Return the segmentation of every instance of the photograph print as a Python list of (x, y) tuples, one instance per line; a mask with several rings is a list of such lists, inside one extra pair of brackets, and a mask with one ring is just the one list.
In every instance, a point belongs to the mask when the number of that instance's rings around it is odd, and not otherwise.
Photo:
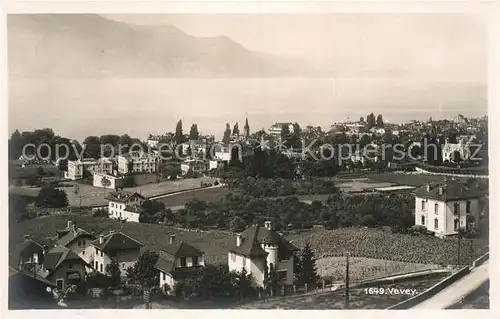
[(9, 309), (365, 309), (489, 309), (488, 30), (488, 20), (480, 13), (430, 13), (214, 14), (22, 14), (7, 14), (8, 88), (8, 127)]

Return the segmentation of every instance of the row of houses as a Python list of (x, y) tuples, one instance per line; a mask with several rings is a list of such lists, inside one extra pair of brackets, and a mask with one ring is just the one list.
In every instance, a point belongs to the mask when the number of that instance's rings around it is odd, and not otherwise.
[[(16, 246), (11, 256), (11, 267), (17, 271), (22, 271), (51, 284), (59, 289), (64, 289), (70, 285), (83, 286), (88, 273), (95, 272), (106, 274), (108, 266), (114, 261), (118, 263), (122, 276), (126, 276), (127, 268), (135, 264), (144, 250), (146, 245), (122, 232), (109, 231), (96, 236), (76, 225), (72, 221), (68, 221), (67, 228), (58, 231), (53, 240), (53, 247), (45, 246), (26, 236), (24, 241)], [(244, 267), (254, 278), (254, 285), (263, 287), (266, 267), (274, 266), (285, 284), (289, 285), (293, 284), (293, 253), (297, 248), (272, 229), (271, 222), (266, 222), (264, 227), (257, 225), (250, 227), (242, 233), (237, 235), (228, 253), (228, 263), (230, 271), (241, 271)], [(178, 281), (187, 277), (196, 275), (198, 269), (205, 266), (204, 252), (198, 248), (186, 242), (177, 240), (173, 234), (169, 236), (169, 242), (164, 244), (158, 252), (159, 257), (154, 267), (159, 271), (159, 286), (164, 288), (166, 283), (171, 289)]]
[(159, 157), (157, 153), (137, 152), (130, 152), (130, 153), (119, 155), (115, 158), (84, 159), (80, 159), (73, 161), (68, 161), (68, 166), (64, 177), (71, 180), (83, 179), (85, 172), (92, 174), (97, 173), (109, 175), (127, 174), (131, 172), (136, 173), (154, 173), (158, 172), (159, 166)]

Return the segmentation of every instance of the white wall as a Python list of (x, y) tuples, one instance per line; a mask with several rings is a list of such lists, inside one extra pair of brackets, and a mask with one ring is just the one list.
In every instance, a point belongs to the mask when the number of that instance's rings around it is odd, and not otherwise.
[[(415, 197), (415, 225), (420, 225), (424, 226), (429, 230), (435, 232), (437, 236), (443, 236), (456, 234), (457, 232), (454, 228), (454, 220), (459, 217), (454, 212), (454, 203), (460, 203), (460, 227), (466, 227), (466, 206), (467, 200), (453, 201), (444, 202), (432, 199), (424, 199), (420, 197)], [(477, 199), (470, 199), (470, 215), (472, 215), (477, 222), (479, 218), (479, 204)], [(421, 219), (423, 215), (425, 218), (425, 225), (422, 225)], [(438, 219), (438, 229), (435, 228), (435, 219)], [(422, 209), (422, 201), (426, 201), (425, 209)], [(435, 204), (437, 204), (437, 213), (435, 209)]]

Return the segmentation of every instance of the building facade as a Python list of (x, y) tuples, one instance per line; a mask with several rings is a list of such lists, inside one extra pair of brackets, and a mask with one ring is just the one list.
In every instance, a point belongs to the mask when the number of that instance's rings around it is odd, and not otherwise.
[(83, 179), (85, 170), (91, 174), (96, 173), (100, 173), (112, 175), (113, 173), (113, 167), (114, 163), (111, 159), (107, 158), (102, 158), (97, 160), (91, 159), (85, 159), (72, 161), (68, 161), (67, 170), (64, 175), (66, 179), (74, 180)]
[[(109, 194), (105, 197), (108, 201), (108, 212), (110, 218), (120, 219), (124, 219), (131, 218), (130, 213), (133, 212), (132, 207), (140, 207), (145, 199), (143, 196), (137, 193), (121, 191), (117, 191)], [(133, 217), (135, 222), (135, 215), (134, 217)], [(137, 219), (138, 222), (138, 216)]]
[(292, 285), (294, 276), (293, 264), (294, 252), (298, 249), (272, 229), (272, 225), (269, 220), (264, 227), (258, 226), (253, 226), (249, 228), (242, 233), (237, 235), (235, 245), (228, 253), (228, 260), (229, 270), (240, 271), (244, 268), (253, 276), (255, 285), (262, 287), (264, 284), (266, 268), (270, 269), (272, 265), (276, 270), (282, 284), (287, 285)]
[(113, 260), (117, 260), (122, 276), (126, 275), (126, 269), (131, 266), (133, 266), (139, 257), (143, 244), (121, 232), (110, 231), (107, 235), (101, 234), (98, 239), (91, 242), (91, 249), (94, 255), (92, 265), (95, 270), (106, 275), (106, 267), (111, 264)]
[(420, 225), (435, 233), (436, 236), (443, 237), (457, 234), (459, 229), (474, 230), (480, 217), (481, 209), (480, 201), (487, 193), (487, 187), (482, 185), (478, 182), (464, 182), (456, 180), (446, 180), (441, 183), (430, 183), (416, 190), (415, 195), (415, 225)]
[(94, 174), (93, 172), (93, 186), (96, 187), (111, 189), (115, 189), (123, 187), (124, 183), (124, 179), (125, 178), (112, 175), (107, 175), (109, 174), (95, 172)]
[(143, 152), (134, 152), (126, 154), (117, 156), (118, 167), (118, 171), (120, 174), (135, 173), (154, 173), (158, 172), (159, 160), (157, 156)]

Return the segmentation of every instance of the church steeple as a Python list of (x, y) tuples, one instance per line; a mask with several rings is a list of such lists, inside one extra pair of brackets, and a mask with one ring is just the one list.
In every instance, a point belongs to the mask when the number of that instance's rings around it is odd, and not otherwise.
[(246, 139), (250, 136), (250, 128), (248, 122), (248, 117), (246, 114), (246, 118), (244, 128), (244, 135)]

